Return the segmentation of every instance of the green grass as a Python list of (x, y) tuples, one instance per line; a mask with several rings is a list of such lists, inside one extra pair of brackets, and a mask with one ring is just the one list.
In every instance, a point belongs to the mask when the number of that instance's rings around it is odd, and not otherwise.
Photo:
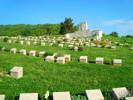
[[(45, 47), (39, 46), (29, 46), (17, 44), (17, 43), (13, 44), (9, 44), (1, 42), (0, 46), (6, 46), (4, 47), (11, 48), (16, 47), (19, 51), (19, 49), (34, 50), (41, 51), (43, 50), (49, 53), (61, 52), (62, 53), (71, 54), (73, 60), (66, 64), (62, 65), (61, 64), (44, 62), (43, 58), (36, 57), (24, 56), (19, 54), (15, 54), (15, 55), (8, 52), (0, 52), (0, 72), (4, 71), (9, 72), (10, 69), (15, 66), (22, 66), (24, 69), (24, 77), (18, 80), (10, 77), (4, 76), (0, 76), (0, 94), (6, 94), (7, 100), (13, 100), (13, 98), (21, 93), (30, 92), (36, 92), (43, 96), (48, 89), (51, 93), (57, 91), (70, 91), (72, 95), (78, 94), (81, 93), (85, 93), (86, 88), (87, 89), (101, 89), (102, 91), (106, 91), (110, 90), (115, 87), (119, 87), (123, 86), (128, 87), (133, 87), (133, 52), (131, 49), (130, 51), (128, 47), (122, 47), (124, 48), (119, 47), (115, 50), (104, 48), (86, 47), (82, 50), (84, 51), (76, 52), (72, 51), (65, 47), (66, 48), (60, 48), (56, 46), (52, 47), (46, 46)], [(117, 67), (110, 65), (104, 64), (106, 65), (98, 65), (93, 63), (83, 64), (85, 63), (80, 63), (79, 64), (78, 59), (80, 55), (87, 55), (89, 58), (89, 60), (95, 60), (96, 57), (104, 57), (106, 61), (111, 61), (115, 58), (119, 58), (123, 60), (123, 65), (119, 67)]]

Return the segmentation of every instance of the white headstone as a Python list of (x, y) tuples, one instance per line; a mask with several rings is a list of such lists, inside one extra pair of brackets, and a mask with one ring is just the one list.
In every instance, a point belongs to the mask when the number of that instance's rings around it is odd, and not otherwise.
[(74, 51), (78, 51), (79, 48), (76, 46), (74, 47)]
[(104, 58), (101, 57), (97, 57), (96, 60), (96, 64), (103, 64), (104, 62)]
[(41, 46), (45, 46), (45, 42), (41, 42)]
[(119, 100), (124, 98), (129, 94), (127, 89), (125, 87), (121, 87), (119, 88), (113, 88), (113, 91), (115, 95), (116, 99), (118, 99)]
[(23, 55), (26, 55), (26, 50), (25, 49), (21, 49), (20, 51), (19, 49), (19, 53)]
[(21, 93), (19, 97), (19, 100), (38, 100), (38, 93)]
[(0, 95), (0, 100), (5, 100), (5, 95), (1, 94)]
[(129, 49), (133, 50), (133, 46)]
[(26, 45), (30, 45), (30, 41), (26, 41)]
[(96, 89), (94, 90), (86, 90), (86, 93), (88, 100), (104, 100), (104, 95), (103, 97), (102, 93), (100, 89)]
[(21, 43), (23, 46), (24, 42), (25, 41), (20, 41), (20, 45)]
[(120, 59), (114, 59), (113, 61), (113, 65), (118, 66), (116, 65), (121, 66), (122, 64), (122, 60)]
[(116, 49), (116, 46), (111, 46), (111, 49)]
[(23, 67), (18, 67), (17, 66), (13, 67), (10, 71), (10, 75), (15, 78), (19, 79), (19, 78), (23, 77)]
[(71, 100), (70, 92), (53, 92), (53, 100)]
[(45, 52), (44, 51), (40, 51), (39, 53), (39, 57), (44, 57)]
[(11, 48), (10, 51), (11, 53), (16, 54), (17, 49), (15, 48)]
[(88, 61), (88, 57), (86, 56), (80, 56), (79, 61), (80, 59), (80, 63), (81, 62), (87, 63)]
[(6, 41), (10, 44), (12, 43), (12, 40), (10, 40)]
[(29, 50), (29, 56), (36, 56), (36, 51), (35, 50), (31, 50), (30, 52)]
[(65, 64), (65, 57), (57, 57), (56, 62), (60, 64)]
[(63, 48), (63, 44), (59, 44), (58, 46), (62, 48)]
[(65, 55), (64, 55), (66, 63), (67, 62), (71, 61), (71, 55), (67, 54)]
[(55, 60), (54, 57), (55, 56), (47, 56), (45, 59), (46, 62), (53, 62)]

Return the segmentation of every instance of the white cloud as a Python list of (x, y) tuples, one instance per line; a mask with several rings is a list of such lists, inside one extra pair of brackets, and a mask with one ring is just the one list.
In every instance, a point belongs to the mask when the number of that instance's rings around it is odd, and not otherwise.
[(117, 19), (113, 20), (103, 21), (103, 25), (106, 27), (110, 27), (112, 29), (121, 33), (123, 33), (130, 34), (128, 33), (133, 34), (133, 20), (126, 20), (120, 19)]
[(117, 20), (112, 20), (104, 21), (103, 24), (112, 26), (113, 25), (123, 25), (126, 26), (124, 25), (129, 26), (133, 26), (133, 20), (127, 20), (119, 19), (115, 19)]

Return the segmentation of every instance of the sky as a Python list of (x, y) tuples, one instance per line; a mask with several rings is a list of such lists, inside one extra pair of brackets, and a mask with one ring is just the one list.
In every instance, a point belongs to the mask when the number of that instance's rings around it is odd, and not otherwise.
[(88, 22), (89, 28), (90, 30), (97, 29), (101, 30), (104, 32), (108, 34), (115, 30), (117, 32), (121, 35), (126, 35), (128, 34), (133, 35), (133, 0), (0, 0), (0, 24), (5, 24), (3, 25), (10, 24), (36, 24), (55, 23), (59, 23), (63, 21), (64, 21), (65, 17), (70, 17), (72, 18), (74, 23), (77, 24), (84, 21)]

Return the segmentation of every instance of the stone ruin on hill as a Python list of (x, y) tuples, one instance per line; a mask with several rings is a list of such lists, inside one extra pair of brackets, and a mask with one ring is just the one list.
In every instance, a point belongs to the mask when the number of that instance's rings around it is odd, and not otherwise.
[(80, 22), (79, 29), (79, 30), (73, 33), (68, 33), (64, 36), (68, 39), (77, 38), (86, 38), (98, 40), (102, 40), (101, 39), (103, 35), (103, 32), (99, 30), (92, 30), (88, 29), (88, 25), (87, 22), (82, 22), (81, 24)]

